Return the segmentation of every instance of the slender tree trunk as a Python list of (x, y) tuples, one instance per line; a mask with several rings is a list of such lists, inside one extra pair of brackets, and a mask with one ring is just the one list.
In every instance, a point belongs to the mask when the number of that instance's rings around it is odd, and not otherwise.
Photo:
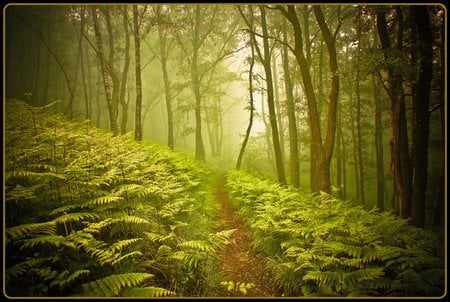
[(357, 137), (355, 129), (354, 120), (355, 120), (353, 110), (353, 93), (354, 92), (350, 91), (350, 111), (349, 109), (350, 115), (351, 130), (352, 144), (352, 154), (354, 165), (355, 188), (355, 195), (357, 199), (359, 199), (361, 194), (360, 193), (360, 179), (359, 170), (360, 172), (358, 165), (359, 165), (357, 147)]
[(126, 101), (125, 96), (127, 88), (127, 83), (128, 73), (130, 62), (130, 43), (128, 21), (128, 7), (124, 5), (123, 10), (123, 24), (125, 35), (124, 63), (124, 66), (122, 72), (120, 89), (119, 102), (121, 104), (122, 110), (121, 129), (121, 133), (124, 134), (127, 132), (128, 120), (129, 103)]
[(195, 138), (196, 146), (195, 155), (197, 159), (201, 161), (205, 161), (205, 153), (202, 132), (201, 104), (202, 105), (200, 90), (200, 84), (198, 68), (198, 53), (200, 45), (199, 37), (200, 25), (200, 13), (201, 7), (196, 5), (195, 10), (195, 26), (193, 36), (193, 54), (191, 66), (191, 78), (192, 88), (194, 93), (195, 99), (195, 113), (196, 129)]
[(89, 120), (91, 115), (90, 113), (89, 100), (86, 82), (85, 68), (84, 63), (85, 58), (83, 54), (84, 45), (83, 41), (85, 40), (81, 37), (83, 37), (85, 30), (85, 7), (83, 4), (80, 9), (80, 13), (81, 17), (80, 22), (80, 29), (81, 33), (79, 42), (80, 44), (81, 69), (81, 75), (83, 87), (83, 92), (85, 104), (85, 119)]
[(275, 108), (273, 83), (271, 66), (270, 57), (270, 52), (268, 40), (268, 36), (266, 20), (265, 8), (262, 6), (260, 6), (261, 16), (261, 22), (263, 37), (263, 43), (264, 55), (259, 51), (259, 47), (255, 47), (261, 59), (265, 72), (266, 77), (267, 93), (267, 97), (269, 113), (269, 120), (271, 127), (273, 147), (274, 148), (275, 162), (277, 172), (278, 182), (281, 184), (286, 184), (286, 180), (283, 161), (279, 136), (277, 118)]
[(342, 199), (343, 198), (342, 189), (342, 158), (341, 149), (342, 131), (341, 114), (340, 105), (337, 110), (337, 121), (336, 152), (336, 184), (338, 192), (338, 198)]
[[(103, 39), (100, 30), (97, 12), (96, 8), (93, 5), (91, 8), (93, 17), (94, 25), (94, 29), (96, 37), (97, 43), (97, 50), (101, 65), (101, 71), (103, 79), (104, 86), (109, 115), (110, 127), (111, 130), (114, 136), (118, 134), (117, 116), (114, 109), (113, 100), (111, 92), (111, 81), (108, 75), (108, 67), (105, 58), (103, 48)], [(97, 113), (100, 114), (100, 112)]]
[[(161, 24), (158, 24), (158, 32), (160, 48), (161, 62), (163, 74), (165, 93), (166, 106), (167, 114), (168, 136), (168, 142), (167, 144), (170, 149), (174, 149), (174, 126), (172, 104), (172, 100), (170, 83), (168, 71), (167, 66), (166, 32), (163, 31)], [(161, 18), (160, 12), (158, 9), (157, 13), (159, 18)]]
[(254, 39), (250, 36), (251, 57), (249, 73), (249, 96), (250, 100), (249, 101), (250, 105), (249, 110), (250, 113), (249, 118), (249, 123), (246, 132), (245, 137), (240, 150), (239, 155), (237, 160), (236, 169), (240, 169), (245, 150), (245, 148), (246, 148), (251, 131), (253, 123), (254, 113), (253, 87), (253, 70), (255, 59), (253, 40)]
[(377, 207), (381, 212), (384, 211), (384, 198), (385, 186), (384, 169), (383, 138), (382, 117), (382, 113), (380, 93), (376, 84), (374, 75), (372, 77), (373, 89), (374, 93), (375, 109), (375, 137), (376, 159), (376, 168), (377, 190)]
[(283, 163), (286, 157), (284, 148), (285, 144), (284, 139), (284, 126), (283, 122), (281, 105), (280, 100), (279, 94), (278, 79), (278, 75), (275, 50), (274, 52), (273, 50), (271, 57), (272, 71), (273, 79), (274, 95), (274, 99), (276, 116), (278, 117), (278, 121), (279, 137), (281, 153), (281, 158), (283, 159)]
[(136, 88), (136, 98), (135, 121), (135, 141), (142, 141), (142, 124), (141, 120), (142, 102), (142, 86), (141, 79), (140, 46), (140, 39), (138, 13), (137, 5), (133, 5), (133, 22), (134, 30), (135, 52), (135, 66)]
[[(298, 134), (296, 118), (295, 113), (295, 107), (293, 93), (293, 86), (291, 77), (290, 73), (289, 64), (288, 49), (286, 44), (284, 44), (282, 50), (282, 55), (284, 78), (285, 89), (286, 95), (286, 105), (288, 118), (290, 162), (290, 172), (291, 182), (293, 186), (299, 188), (300, 186), (299, 156), (298, 139)], [(287, 26), (286, 21), (287, 20), (283, 19), (282, 29), (283, 33), (283, 41), (287, 44)]]
[(356, 121), (357, 143), (357, 155), (358, 163), (359, 185), (359, 194), (358, 198), (362, 205), (366, 204), (365, 203), (365, 198), (364, 175), (364, 169), (362, 151), (362, 144), (361, 113), (361, 109), (362, 103), (361, 105), (360, 85), (359, 70), (356, 73), (355, 85), (356, 85), (355, 91), (356, 99)]

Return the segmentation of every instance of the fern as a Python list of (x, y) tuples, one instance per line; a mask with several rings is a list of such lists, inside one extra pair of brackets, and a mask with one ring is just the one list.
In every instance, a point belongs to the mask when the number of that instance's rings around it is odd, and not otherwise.
[(155, 287), (151, 286), (152, 287), (134, 287), (130, 289), (123, 294), (123, 296), (128, 297), (166, 297), (175, 296), (176, 294), (175, 292), (167, 290), (167, 289), (159, 287)]
[(27, 260), (18, 264), (16, 264), (6, 270), (6, 278), (7, 282), (13, 278), (17, 278), (26, 273), (31, 269), (36, 267), (42, 264), (49, 259), (43, 258), (33, 258), (28, 260)]
[(105, 195), (107, 196), (101, 196), (89, 201), (82, 204), (82, 207), (88, 207), (102, 205), (119, 202), (123, 200), (123, 198), (119, 196), (109, 195)]
[(92, 213), (82, 212), (80, 213), (71, 213), (60, 216), (54, 219), (55, 222), (58, 223), (64, 224), (65, 223), (76, 222), (88, 220), (96, 220), (100, 218), (100, 216), (96, 214)]
[(37, 234), (47, 234), (51, 235), (55, 233), (55, 229), (56, 225), (55, 222), (49, 221), (51, 222), (37, 223), (24, 224), (17, 226), (8, 228), (5, 230), (6, 236), (7, 234), (8, 241), (15, 240), (26, 235)]
[(124, 274), (120, 274), (112, 275), (81, 285), (85, 291), (89, 293), (93, 293), (93, 296), (102, 297), (112, 297), (119, 296), (125, 289), (133, 287), (141, 284), (147, 280), (153, 278), (154, 275), (146, 273), (128, 273)]

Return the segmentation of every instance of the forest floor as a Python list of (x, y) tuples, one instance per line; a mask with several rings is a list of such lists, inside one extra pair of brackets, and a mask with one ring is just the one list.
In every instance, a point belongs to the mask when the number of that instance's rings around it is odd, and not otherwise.
[(230, 243), (219, 254), (221, 280), (243, 283), (252, 283), (256, 286), (248, 290), (246, 296), (238, 290), (228, 291), (224, 289), (223, 294), (225, 296), (265, 297), (272, 297), (275, 295), (270, 292), (270, 287), (268, 281), (269, 276), (264, 271), (264, 256), (253, 248), (252, 242), (244, 221), (230, 202), (227, 194), (224, 189), (225, 177), (221, 177), (218, 182), (216, 192), (216, 198), (219, 204), (219, 209), (217, 218), (220, 225), (220, 230), (232, 229), (236, 229), (230, 239)]

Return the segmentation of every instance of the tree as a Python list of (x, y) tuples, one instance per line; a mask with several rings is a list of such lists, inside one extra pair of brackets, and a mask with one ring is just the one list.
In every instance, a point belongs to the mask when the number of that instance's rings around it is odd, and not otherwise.
[(303, 39), (301, 26), (297, 15), (296, 8), (292, 5), (288, 5), (287, 8), (280, 6), (276, 6), (291, 24), (294, 31), (294, 46), (293, 51), (299, 65), (308, 105), (309, 120), (313, 145), (313, 150), (317, 157), (318, 165), (317, 169), (319, 181), (319, 189), (324, 192), (331, 193), (330, 176), (330, 164), (333, 151), (336, 126), (336, 112), (339, 90), (339, 77), (336, 50), (336, 36), (340, 27), (340, 19), (333, 34), (327, 25), (320, 6), (313, 6), (314, 13), (328, 51), (331, 77), (331, 85), (329, 99), (327, 121), (325, 136), (324, 141), (322, 138), (320, 122), (318, 112), (316, 96), (313, 86), (308, 63), (305, 56)]
[[(249, 99), (250, 97), (249, 104), (250, 102), (249, 111), (250, 113), (248, 126), (246, 132), (245, 137), (240, 149), (239, 155), (237, 160), (236, 169), (240, 169), (246, 146), (248, 142), (250, 135), (253, 123), (254, 113), (253, 87), (253, 69), (255, 61), (255, 57), (253, 41), (251, 34), (250, 33), (250, 37), (249, 41), (251, 49), (250, 63), (249, 74)], [(253, 29), (253, 24), (251, 24), (251, 25)], [(253, 20), (253, 18), (250, 19)]]
[(141, 71), (140, 45), (139, 22), (139, 18), (137, 5), (133, 5), (133, 27), (134, 31), (135, 51), (135, 66), (136, 88), (136, 94), (135, 129), (135, 141), (142, 141), (142, 124), (141, 120), (142, 100), (142, 90)]
[[(248, 21), (240, 7), (239, 10), (249, 30), (253, 33), (252, 37), (256, 52), (265, 72), (265, 77), (267, 93), (267, 101), (269, 112), (269, 120), (271, 128), (273, 149), (275, 158), (275, 162), (278, 181), (281, 184), (287, 184), (286, 180), (279, 136), (277, 118), (275, 109), (274, 94), (274, 90), (271, 66), (271, 52), (269, 48), (269, 42), (267, 26), (266, 13), (264, 6), (259, 6), (261, 17), (261, 23), (263, 46), (263, 52), (258, 45), (255, 34), (252, 27), (252, 22)], [(254, 18), (252, 10), (250, 18)]]
[(287, 44), (287, 26), (286, 19), (283, 17), (282, 26), (283, 41), (282, 56), (286, 101), (287, 114), (288, 118), (289, 139), (290, 161), (290, 172), (291, 182), (294, 187), (300, 187), (299, 155), (299, 149), (297, 125), (295, 113), (295, 106), (293, 94), (293, 86), (290, 69), (289, 62), (289, 54)]
[(108, 106), (109, 119), (110, 123), (110, 128), (114, 136), (118, 134), (117, 115), (117, 109), (113, 101), (111, 90), (111, 80), (109, 76), (111, 73), (107, 64), (104, 53), (103, 48), (103, 37), (101, 33), (98, 18), (98, 14), (97, 9), (94, 5), (91, 8), (93, 18), (95, 34), (97, 43), (97, 53), (100, 61), (101, 71), (103, 79), (104, 86), (107, 104)]
[(428, 11), (426, 6), (411, 6), (410, 8), (418, 38), (418, 44), (419, 67), (417, 79), (413, 85), (412, 99), (413, 105), (413, 130), (411, 152), (413, 173), (412, 183), (411, 212), (412, 224), (420, 227), (424, 227), (425, 221), (425, 207), (428, 167), (428, 146), (430, 117), (429, 108), (429, 104), (433, 66), (433, 56), (432, 43), (433, 36), (431, 31)]

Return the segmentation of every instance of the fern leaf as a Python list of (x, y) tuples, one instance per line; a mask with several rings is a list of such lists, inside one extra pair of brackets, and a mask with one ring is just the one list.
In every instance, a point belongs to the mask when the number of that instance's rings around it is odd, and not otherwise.
[(122, 256), (111, 262), (111, 266), (112, 264), (113, 266), (130, 257), (136, 256), (140, 256), (143, 254), (139, 251), (133, 251), (131, 252), (126, 254)]
[(92, 282), (81, 285), (85, 291), (90, 291), (94, 292), (97, 296), (102, 297), (108, 297), (119, 296), (120, 292), (124, 289), (139, 285), (145, 281), (153, 277), (154, 275), (146, 273), (128, 273), (122, 274), (111, 275), (104, 278), (98, 279)]
[(50, 234), (54, 234), (56, 231), (56, 226), (55, 222), (50, 221), (50, 222), (41, 223), (37, 223), (23, 224), (18, 226), (12, 227), (6, 229), (5, 232), (8, 238), (9, 239), (14, 240), (25, 235), (38, 234), (36, 233)]
[(95, 220), (99, 218), (100, 217), (96, 214), (92, 213), (81, 212), (79, 213), (71, 213), (60, 216), (53, 220), (57, 223), (62, 223), (77, 222), (85, 220)]
[(126, 247), (135, 243), (143, 239), (141, 238), (134, 238), (130, 239), (127, 239), (119, 241), (116, 242), (112, 244), (110, 248), (113, 252), (120, 251), (125, 247)]
[(134, 184), (123, 184), (125, 185), (121, 185), (115, 188), (114, 189), (112, 192), (115, 196), (122, 196), (122, 194), (127, 193), (131, 193), (129, 192), (135, 193), (140, 192), (143, 188), (143, 186), (142, 185)]
[(38, 258), (36, 259), (30, 259), (25, 261), (18, 264), (16, 264), (6, 270), (6, 280), (13, 278), (16, 278), (26, 273), (32, 268), (36, 267), (40, 265), (48, 259), (42, 258)]
[(64, 236), (56, 235), (43, 235), (45, 236), (41, 236), (25, 240), (20, 249), (31, 248), (38, 246), (48, 245), (53, 247), (55, 248), (59, 248), (66, 240)]
[(64, 214), (74, 209), (76, 209), (80, 208), (80, 205), (76, 205), (73, 204), (69, 205), (68, 205), (57, 208), (53, 210), (49, 213), (49, 217), (50, 216), (61, 214)]
[(174, 296), (177, 294), (176, 293), (160, 287), (146, 287), (142, 288), (138, 287), (134, 287), (130, 289), (122, 296), (133, 297), (163, 297)]
[(104, 196), (98, 197), (82, 204), (82, 207), (88, 207), (102, 205), (108, 204), (116, 202), (119, 202), (123, 200), (123, 198), (119, 196), (110, 195), (106, 195)]
[(212, 252), (215, 250), (214, 249), (211, 245), (211, 244), (205, 241), (199, 240), (194, 240), (190, 241), (186, 241), (179, 244), (178, 245), (179, 247), (199, 251), (208, 251)]
[(149, 224), (151, 223), (147, 220), (136, 216), (126, 215), (119, 215), (119, 216), (113, 219), (112, 220), (113, 224), (115, 222), (123, 223), (140, 224)]

